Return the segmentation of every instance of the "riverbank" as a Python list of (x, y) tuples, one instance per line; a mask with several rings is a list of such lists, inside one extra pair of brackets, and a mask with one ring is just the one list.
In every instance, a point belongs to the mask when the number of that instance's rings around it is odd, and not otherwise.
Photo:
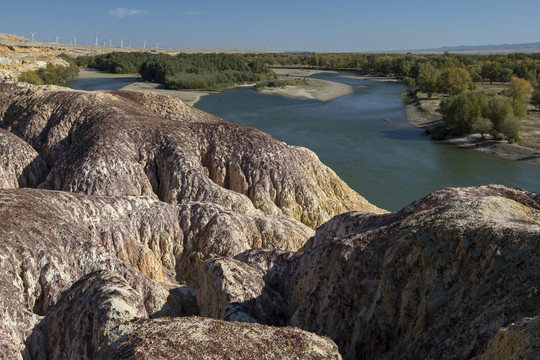
[(166, 89), (162, 87), (162, 85), (154, 83), (149, 83), (142, 81), (138, 82), (135, 82), (121, 88), (121, 90), (138, 91), (150, 91), (158, 93), (164, 95), (168, 95), (176, 97), (181, 99), (185, 103), (192, 106), (199, 101), (201, 97), (209, 94), (215, 93), (214, 91), (176, 90)]
[[(320, 101), (329, 101), (336, 98), (350, 94), (354, 91), (350, 85), (324, 80), (309, 78), (307, 84), (303, 86), (294, 86), (282, 88), (267, 88), (256, 90), (264, 94), (274, 94), (282, 96), (297, 98), (305, 98), (314, 99)], [(137, 91), (150, 91), (166, 95), (174, 96), (179, 98), (187, 104), (193, 106), (203, 96), (214, 93), (216, 91), (190, 90), (172, 90), (163, 88), (160, 84), (141, 82), (134, 82), (122, 88), (122, 90)], [(274, 70), (279, 76), (306, 77), (317, 73), (324, 72), (321, 70), (285, 69), (276, 69)]]
[[(455, 137), (443, 141), (451, 145), (481, 152), (504, 159), (540, 166), (540, 150), (515, 144), (511, 144), (505, 141), (497, 141), (483, 137), (479, 134), (470, 134), (470, 135)], [(428, 102), (424, 108), (421, 104), (415, 103), (406, 105), (406, 115), (408, 123), (419, 128), (428, 129), (445, 125), (439, 114), (434, 113), (434, 105)]]

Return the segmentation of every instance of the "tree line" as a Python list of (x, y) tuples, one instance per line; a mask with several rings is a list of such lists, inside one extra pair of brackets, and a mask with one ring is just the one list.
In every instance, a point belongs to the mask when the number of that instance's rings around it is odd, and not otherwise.
[(193, 89), (216, 90), (229, 87), (236, 84), (251, 83), (273, 79), (277, 77), (262, 60), (235, 54), (182, 54), (172, 55), (143, 52), (117, 52), (102, 55), (78, 57), (75, 61), (81, 66), (90, 67), (113, 73), (139, 73), (145, 81), (163, 84), (167, 89)]

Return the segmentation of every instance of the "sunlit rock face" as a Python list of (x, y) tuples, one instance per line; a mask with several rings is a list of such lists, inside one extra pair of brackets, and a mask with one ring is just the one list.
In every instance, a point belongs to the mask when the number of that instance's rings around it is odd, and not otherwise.
[[(527, 332), (524, 325), (519, 331), (499, 330), (528, 317), (537, 316), (540, 305), (538, 265), (540, 261), (540, 205), (535, 194), (500, 186), (485, 186), (468, 188), (450, 188), (437, 191), (396, 213), (381, 215), (353, 212), (337, 216), (317, 229), (316, 233), (298, 253), (255, 249), (235, 257), (255, 269), (250, 273), (264, 283), (255, 287), (278, 292), (287, 303), (288, 324), (332, 338), (337, 343), (344, 358), (431, 358), (466, 359), (483, 354), (496, 333), (500, 345), (490, 345), (493, 349), (518, 340), (503, 340), (512, 334), (518, 337)], [(225, 283), (233, 278), (222, 272), (214, 272), (215, 283)], [(238, 284), (228, 286), (232, 289), (248, 285), (241, 280)], [(228, 308), (238, 307), (231, 299)], [(249, 316), (248, 306), (242, 306)]]

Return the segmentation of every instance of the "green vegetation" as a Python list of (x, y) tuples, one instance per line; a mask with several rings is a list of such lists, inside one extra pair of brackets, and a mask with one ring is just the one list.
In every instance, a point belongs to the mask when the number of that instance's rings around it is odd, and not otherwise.
[(63, 84), (77, 77), (79, 73), (79, 68), (72, 59), (66, 56), (60, 56), (69, 63), (69, 66), (57, 65), (53, 65), (52, 63), (48, 63), (45, 68), (41, 68), (36, 71), (28, 71), (21, 74), (18, 80), (22, 82), (25, 82), (36, 85), (50, 84), (55, 85)]
[(306, 84), (307, 80), (303, 78), (294, 78), (290, 79), (278, 79), (261, 81), (256, 83), (255, 88), (258, 89), (266, 87), (277, 88), (283, 88), (289, 86), (302, 86)]
[[(529, 97), (531, 103), (540, 109), (540, 90), (531, 91), (540, 85), (540, 54), (524, 54), (520, 53), (505, 55), (417, 54), (287, 53), (252, 54), (247, 55), (219, 54), (179, 54), (175, 56), (147, 52), (143, 53), (114, 53), (90, 57), (77, 58), (78, 65), (92, 67), (111, 72), (139, 72), (145, 81), (160, 83), (171, 89), (220, 89), (241, 83), (257, 83), (256, 87), (299, 85), (298, 80), (279, 80), (269, 67), (311, 68), (333, 70), (346, 70), (368, 75), (390, 76), (402, 79), (410, 97), (415, 97), (419, 92), (424, 93), (430, 98), (435, 94), (441, 99), (440, 110), (448, 127), (459, 133), (478, 132), (483, 135), (489, 133), (496, 138), (518, 141), (522, 118), (526, 115), (526, 102)], [(504, 93), (474, 91), (479, 83), (507, 83)], [(447, 130), (441, 129), (441, 134)]]
[(540, 110), (540, 88), (538, 88), (532, 93), (531, 100), (531, 104), (532, 104), (537, 108), (535, 109)]
[(237, 54), (180, 54), (173, 56), (164, 54), (146, 53), (112, 53), (90, 57), (79, 57), (77, 61), (79, 65), (91, 67), (104, 71), (116, 73), (133, 73), (138, 72), (145, 81), (160, 83), (171, 89), (193, 89), (216, 90), (230, 87), (236, 84), (255, 83), (260, 81), (273, 79), (277, 76), (260, 60)]
[(507, 97), (490, 97), (484, 92), (470, 92), (448, 97), (441, 101), (439, 110), (443, 117), (447, 126), (456, 131), (461, 133), (478, 132), (483, 135), (489, 132), (497, 139), (506, 139), (509, 141), (514, 142), (519, 140), (519, 132), (521, 128), (521, 122), (526, 114), (526, 107), (521, 101)]

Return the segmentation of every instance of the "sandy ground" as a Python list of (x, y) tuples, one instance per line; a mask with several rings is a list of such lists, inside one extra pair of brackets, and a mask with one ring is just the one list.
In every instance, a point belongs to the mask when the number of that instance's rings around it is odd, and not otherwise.
[(198, 101), (199, 101), (201, 97), (216, 92), (206, 91), (193, 91), (175, 90), (165, 89), (159, 84), (142, 82), (136, 82), (126, 86), (122, 88), (122, 90), (139, 91), (150, 91), (158, 93), (163, 95), (167, 95), (174, 96), (179, 98), (185, 103), (192, 106)]
[[(350, 85), (325, 80), (315, 79), (307, 79), (308, 81), (306, 85), (302, 86), (294, 86), (282, 88), (271, 88), (259, 89), (258, 91), (265, 94), (275, 94), (283, 96), (298, 98), (307, 98), (322, 101), (328, 101), (346, 95), (351, 94), (353, 91)], [(322, 70), (300, 69), (273, 69), (274, 72), (280, 76), (286, 76), (291, 78), (300, 77), (304, 77), (323, 72)]]
[(308, 98), (323, 101), (327, 101), (346, 95), (351, 94), (353, 91), (350, 85), (330, 81), (315, 79), (308, 79), (307, 84), (303, 86), (296, 86), (281, 88), (268, 88), (257, 90), (260, 92), (266, 94), (275, 94), (289, 97), (300, 98)]
[[(509, 160), (519, 161), (534, 165), (540, 166), (540, 149), (522, 146), (517, 144), (511, 144), (505, 141), (497, 141), (489, 139), (483, 139), (480, 134), (472, 134), (462, 137), (455, 137), (444, 141), (453, 145), (481, 152)], [(406, 114), (408, 122), (412, 125), (423, 128), (430, 128), (440, 125), (444, 125), (444, 123), (439, 115), (434, 114), (429, 108), (432, 104), (427, 102), (427, 110), (415, 104), (410, 104), (406, 106)]]

